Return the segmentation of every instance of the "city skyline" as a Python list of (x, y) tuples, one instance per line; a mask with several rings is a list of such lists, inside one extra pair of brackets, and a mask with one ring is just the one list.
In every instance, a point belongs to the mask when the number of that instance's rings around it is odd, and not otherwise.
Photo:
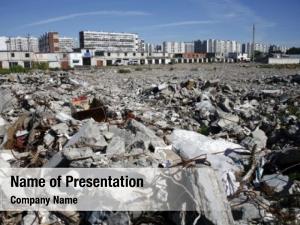
[[(273, 43), (290, 47), (300, 45), (300, 30), (295, 28), (300, 26), (300, 1), (292, 0), (287, 3), (279, 2), (261, 1), (247, 2), (239, 0), (218, 0), (208, 1), (200, 0), (176, 1), (169, 0), (162, 2), (155, 0), (151, 2), (142, 2), (134, 0), (105, 2), (101, 1), (89, 1), (88, 5), (78, 0), (72, 1), (72, 6), (68, 0), (56, 1), (36, 1), (30, 0), (25, 2), (3, 2), (0, 11), (3, 18), (0, 22), (0, 36), (24, 36), (28, 34), (38, 37), (46, 31), (57, 31), (64, 36), (78, 38), (79, 31), (84, 30), (126, 32), (138, 33), (140, 37), (149, 43), (160, 43), (164, 41), (192, 41), (200, 39), (213, 39), (236, 40), (242, 42), (250, 42), (252, 25), (255, 22), (257, 29), (257, 42), (269, 44)], [(17, 15), (11, 11), (18, 11)]]

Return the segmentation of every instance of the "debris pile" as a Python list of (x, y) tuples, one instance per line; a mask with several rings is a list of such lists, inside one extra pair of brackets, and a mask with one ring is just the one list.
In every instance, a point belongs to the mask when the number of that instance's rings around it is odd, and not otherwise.
[[(1, 220), (6, 224), (191, 224), (251, 224), (297, 224), (300, 219), (299, 199), (300, 189), (300, 106), (299, 75), (281, 76), (268, 76), (234, 79), (225, 82), (221, 79), (203, 79), (198, 69), (194, 75), (182, 76), (171, 74), (165, 76), (137, 77), (133, 74), (118, 74), (114, 71), (106, 71), (95, 74), (81, 71), (70, 73), (53, 72), (42, 74), (13, 74), (0, 78), (0, 113), (0, 167), (46, 167), (97, 168), (117, 167), (121, 168), (148, 167), (201, 167), (204, 174), (197, 174), (200, 182), (193, 187), (201, 186), (202, 190), (197, 199), (204, 207), (198, 212), (183, 213), (167, 212), (142, 212), (138, 213), (122, 212), (9, 212), (1, 212)], [(224, 214), (215, 214), (213, 208), (218, 206)]]

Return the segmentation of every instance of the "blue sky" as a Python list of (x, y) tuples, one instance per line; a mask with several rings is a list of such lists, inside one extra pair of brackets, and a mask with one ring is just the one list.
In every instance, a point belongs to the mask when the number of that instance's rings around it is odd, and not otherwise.
[(2, 0), (0, 11), (0, 36), (31, 35), (38, 36), (47, 31), (58, 31), (61, 36), (69, 36), (78, 38), (78, 31), (83, 30), (133, 32), (138, 33), (146, 42), (157, 43), (166, 40), (190, 41), (198, 39), (214, 38), (219, 39), (230, 39), (242, 41), (251, 41), (251, 27), (254, 22), (257, 28), (257, 40), (266, 43), (284, 44), (288, 46), (300, 45), (300, 0), (202, 0), (110, 0), (30, 0), (8, 1)]

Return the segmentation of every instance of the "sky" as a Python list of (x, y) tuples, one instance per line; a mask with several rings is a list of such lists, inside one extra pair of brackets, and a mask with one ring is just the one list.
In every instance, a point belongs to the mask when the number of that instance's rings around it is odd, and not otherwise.
[(252, 24), (256, 24), (256, 40), (261, 43), (291, 46), (300, 46), (300, 0), (180, 0), (109, 0), (17, 0), (1, 0), (0, 15), (0, 36), (25, 36), (29, 34), (38, 37), (43, 33), (49, 31), (58, 31), (61, 36), (68, 36), (78, 38), (78, 32), (83, 30), (138, 33), (140, 37), (149, 43), (160, 43), (164, 41), (187, 41), (200, 40), (212, 38), (216, 39), (235, 40), (243, 42), (251, 42), (252, 34)]

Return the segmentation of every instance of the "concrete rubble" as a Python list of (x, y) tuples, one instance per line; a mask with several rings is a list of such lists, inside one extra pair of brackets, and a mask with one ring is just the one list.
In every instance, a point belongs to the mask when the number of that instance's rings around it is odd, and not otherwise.
[[(199, 207), (193, 212), (77, 212), (10, 212), (0, 213), (2, 221), (6, 224), (128, 224), (229, 224), (299, 224), (300, 212), (299, 206), (300, 182), (300, 85), (298, 72), (294, 69), (287, 70), (263, 69), (252, 65), (245, 67), (238, 64), (223, 66), (219, 64), (207, 64), (193, 70), (186, 65), (171, 67), (145, 67), (127, 74), (119, 74), (113, 69), (93, 70), (34, 72), (30, 74), (14, 74), (0, 77), (0, 149), (0, 167), (69, 167), (73, 168), (144, 167), (197, 167), (201, 169), (201, 174), (196, 174), (191, 183)], [(34, 220), (38, 214), (40, 220)]]

